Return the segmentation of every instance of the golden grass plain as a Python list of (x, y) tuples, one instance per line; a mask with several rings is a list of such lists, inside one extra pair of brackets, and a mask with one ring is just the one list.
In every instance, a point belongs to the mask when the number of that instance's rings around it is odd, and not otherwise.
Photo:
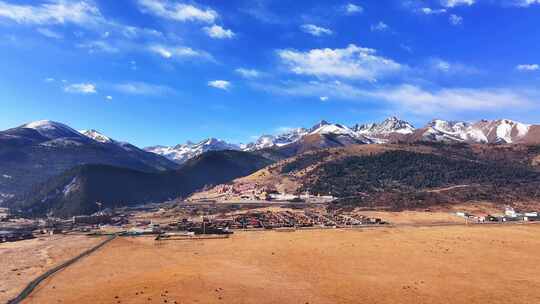
[(119, 238), (44, 282), (24, 303), (246, 303), (519, 303), (540, 303), (540, 253), (540, 225), (501, 225), (391, 228), (311, 230), (291, 232), (238, 232), (229, 239), (196, 241), (165, 241), (158, 245), (152, 237)]

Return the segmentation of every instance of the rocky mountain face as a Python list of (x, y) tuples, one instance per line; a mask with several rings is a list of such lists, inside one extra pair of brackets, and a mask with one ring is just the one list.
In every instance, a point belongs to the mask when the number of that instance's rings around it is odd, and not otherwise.
[(31, 187), (78, 165), (91, 164), (103, 164), (122, 167), (149, 172), (157, 172), (163, 170), (169, 170), (179, 168), (177, 164), (161, 156), (144, 151), (132, 145), (115, 141), (104, 136), (95, 131), (83, 134), (61, 123), (50, 121), (38, 121), (0, 132), (0, 203), (16, 195), (20, 195)]

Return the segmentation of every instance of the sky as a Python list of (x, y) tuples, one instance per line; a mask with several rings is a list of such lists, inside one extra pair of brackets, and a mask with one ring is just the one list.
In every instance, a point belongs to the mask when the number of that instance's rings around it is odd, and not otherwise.
[(382, 120), (395, 115), (420, 127), (435, 118), (469, 121), (506, 118), (528, 123), (540, 123), (540, 0), (441, 0), (425, 1), (369, 0), (347, 1), (297, 0), (125, 0), (119, 1), (97, 0), (0, 0), (0, 129), (8, 129), (31, 121), (47, 119), (62, 122), (78, 129), (95, 129), (113, 138), (141, 146), (170, 145), (216, 137), (235, 143), (247, 143), (264, 134), (274, 134), (290, 128), (309, 127), (321, 120), (351, 125)]

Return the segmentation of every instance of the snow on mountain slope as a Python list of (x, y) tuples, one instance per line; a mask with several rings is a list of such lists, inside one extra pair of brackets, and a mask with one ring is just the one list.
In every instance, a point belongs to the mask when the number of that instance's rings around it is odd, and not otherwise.
[(422, 130), (421, 139), (431, 141), (456, 142), (479, 143), (512, 143), (517, 142), (526, 137), (532, 125), (516, 122), (506, 119), (492, 121), (484, 120), (472, 124), (465, 122), (456, 121), (434, 120), (431, 122)]
[(527, 135), (532, 125), (520, 123), (505, 119), (491, 121), (483, 120), (475, 124), (474, 123), (474, 127), (482, 131), (487, 138), (490, 143), (512, 143), (518, 141), (523, 138)]
[(253, 143), (250, 143), (241, 147), (245, 151), (252, 151), (259, 150), (267, 148), (276, 147), (281, 147), (296, 142), (309, 133), (309, 130), (302, 128), (295, 128), (281, 134), (275, 135), (265, 135), (261, 136), (258, 140)]
[(105, 143), (110, 143), (114, 142), (112, 139), (93, 129), (89, 130), (80, 130), (79, 132), (84, 135), (98, 142)]
[(66, 125), (61, 123), (48, 120), (42, 120), (29, 123), (22, 126), (20, 128), (32, 129), (36, 131), (43, 136), (49, 139), (69, 138), (86, 139), (86, 137), (77, 131)]
[(415, 128), (409, 123), (396, 117), (390, 117), (379, 123), (373, 123), (360, 125), (356, 125), (353, 129), (358, 132), (367, 136), (371, 136), (376, 137), (382, 135), (386, 135), (394, 133), (403, 134), (410, 134), (414, 132)]
[(157, 146), (145, 148), (146, 151), (161, 155), (180, 164), (185, 162), (190, 159), (209, 151), (234, 150), (240, 150), (239, 146), (225, 142), (225, 141), (213, 138), (210, 138), (195, 144), (190, 142), (172, 147), (164, 146)]

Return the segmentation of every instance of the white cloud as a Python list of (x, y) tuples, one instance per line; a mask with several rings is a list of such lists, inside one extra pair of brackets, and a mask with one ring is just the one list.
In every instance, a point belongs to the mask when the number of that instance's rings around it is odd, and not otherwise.
[(447, 10), (445, 9), (433, 9), (428, 7), (424, 7), (417, 10), (417, 11), (426, 15), (437, 15), (447, 13)]
[(302, 52), (294, 50), (279, 50), (278, 55), (284, 64), (288, 66), (291, 72), (301, 75), (308, 75), (320, 77), (335, 77), (350, 78), (374, 81), (379, 77), (400, 71), (403, 67), (398, 63), (392, 60), (377, 56), (374, 49), (359, 47), (351, 43), (347, 48), (341, 49), (313, 49), (307, 52)]
[(326, 101), (330, 98), (326, 96), (325, 96), (321, 96), (320, 99), (322, 101)]
[(81, 43), (80, 43), (76, 46), (83, 49), (87, 49), (89, 53), (101, 52), (108, 53), (116, 53), (120, 52), (120, 49), (112, 45), (108, 42), (103, 40), (98, 40), (94, 41), (89, 41)]
[(94, 94), (97, 93), (96, 87), (94, 84), (90, 83), (82, 83), (78, 84), (73, 84), (69, 85), (64, 88), (64, 91), (70, 93), (90, 94)]
[(511, 3), (512, 5), (522, 7), (528, 7), (535, 4), (540, 4), (540, 0), (513, 0)]
[(446, 7), (452, 8), (454, 7), (466, 5), (469, 6), (473, 5), (476, 1), (477, 0), (441, 0), (441, 4)]
[(50, 77), (46, 78), (45, 77), (44, 81), (49, 83), (54, 82), (55, 82), (55, 79)]
[(224, 28), (218, 25), (214, 25), (210, 27), (204, 27), (203, 29), (209, 37), (217, 39), (229, 39), (234, 38), (235, 34), (232, 30), (228, 29), (224, 29)]
[(208, 82), (208, 86), (219, 89), (223, 90), (227, 90), (229, 89), (231, 84), (229, 81), (221, 80), (213, 80), (215, 81), (210, 81)]
[(345, 13), (348, 15), (353, 15), (361, 13), (364, 11), (363, 7), (360, 6), (356, 4), (351, 3), (347, 3), (349, 4), (345, 5)]
[(46, 28), (38, 28), (37, 31), (39, 33), (46, 37), (56, 39), (63, 39), (63, 35), (59, 33)]
[(540, 69), (540, 66), (537, 64), (523, 64), (516, 66), (516, 69), (520, 71), (536, 71)]
[(463, 22), (463, 18), (460, 16), (453, 14), (452, 13), (449, 17), (449, 23), (455, 26), (461, 25)]
[(317, 26), (318, 25), (310, 24), (305, 24), (301, 26), (301, 30), (314, 36), (331, 35), (333, 32), (329, 29)]
[(460, 76), (474, 74), (478, 74), (482, 72), (473, 66), (464, 64), (457, 62), (449, 62), (445, 60), (438, 58), (433, 58), (427, 61), (428, 69), (435, 72), (440, 72), (440, 73), (456, 75)]
[(449, 72), (451, 68), (451, 64), (449, 62), (439, 59), (437, 59), (432, 62), (432, 67), (437, 70), (444, 72)]
[(112, 87), (116, 90), (121, 93), (132, 95), (160, 96), (175, 93), (174, 89), (170, 87), (165, 85), (161, 85), (151, 84), (143, 82), (127, 82), (125, 83), (117, 84)]
[(149, 47), (150, 52), (157, 54), (162, 57), (167, 59), (178, 58), (182, 59), (183, 58), (198, 58), (196, 57), (207, 59), (212, 59), (212, 56), (206, 52), (192, 49), (192, 48), (181, 46), (173, 46), (157, 45), (153, 45)]
[(257, 78), (261, 76), (261, 73), (258, 71), (254, 69), (237, 68), (235, 71), (237, 73), (241, 75), (242, 77), (247, 78)]
[(276, 94), (311, 97), (326, 96), (334, 99), (358, 102), (369, 102), (376, 101), (385, 102), (387, 106), (395, 108), (401, 111), (429, 116), (438, 115), (443, 112), (463, 112), (478, 111), (483, 114), (487, 112), (513, 109), (524, 110), (537, 104), (540, 99), (540, 91), (505, 88), (450, 88), (426, 89), (416, 85), (409, 84), (364, 88), (354, 86), (337, 81), (329, 82), (309, 81), (311, 82), (288, 82), (277, 85), (259, 84), (254, 87)]
[(139, 0), (138, 3), (143, 12), (149, 13), (164, 18), (172, 20), (185, 22), (186, 21), (197, 21), (209, 23), (213, 23), (218, 18), (219, 14), (215, 11), (211, 9), (202, 9), (192, 5), (188, 4), (179, 3), (167, 0)]
[(378, 31), (380, 32), (389, 30), (389, 26), (383, 22), (381, 21), (376, 24), (371, 25), (371, 31)]
[(0, 1), (0, 18), (6, 18), (22, 24), (61, 24), (70, 23), (82, 25), (86, 25), (101, 22), (102, 18), (100, 11), (92, 2), (86, 1), (75, 1), (53, 0), (40, 5), (25, 5), (11, 4), (4, 1)]
[(113, 97), (109, 95), (105, 97), (107, 101), (112, 101), (113, 99)]

